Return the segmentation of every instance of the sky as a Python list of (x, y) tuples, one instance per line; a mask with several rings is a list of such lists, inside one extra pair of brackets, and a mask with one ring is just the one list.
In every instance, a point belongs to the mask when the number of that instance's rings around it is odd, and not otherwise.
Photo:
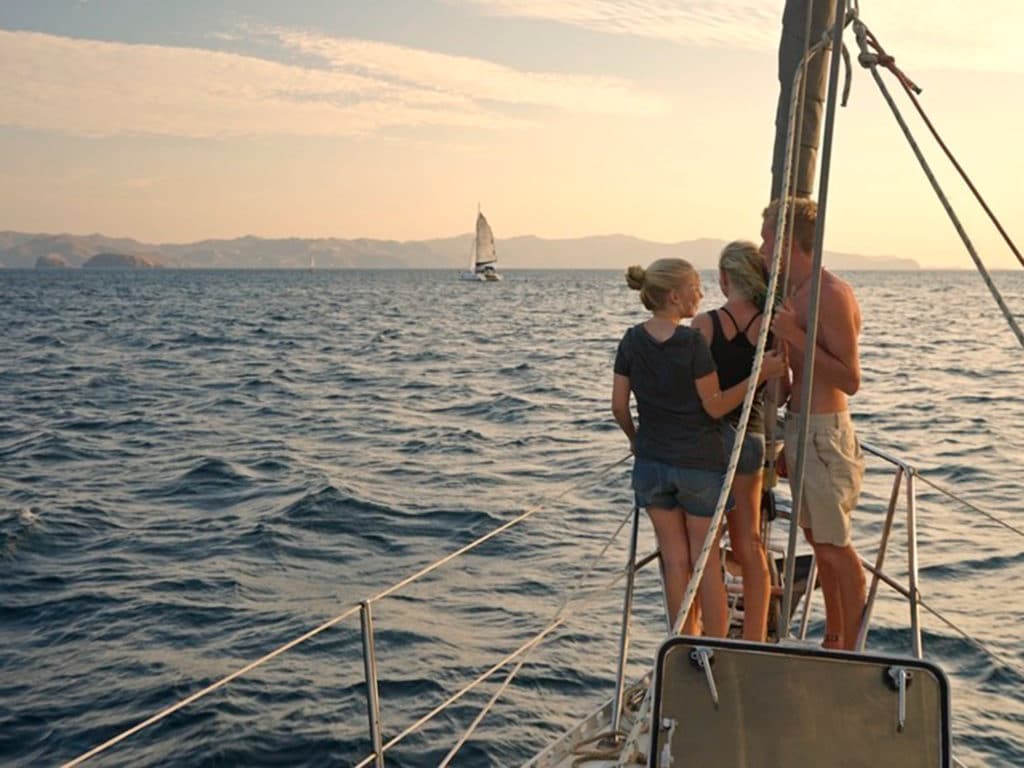
[[(564, 237), (619, 233), (667, 243), (698, 238), (756, 238), (769, 187), (777, 85), (776, 58), (783, 0), (295, 0), (4, 0), (0, 5), (0, 230), (127, 236), (154, 243), (243, 236), (425, 239), (469, 232), (480, 204), (499, 238), (520, 235)], [(1024, 156), (1017, 145), (1024, 113), (1024, 4), (1016, 0), (859, 0), (861, 17), (908, 75), (923, 88), (921, 103), (1012, 236), (1024, 239)], [(869, 74), (855, 64), (850, 104), (837, 114), (825, 247), (840, 252), (911, 257), (927, 268), (971, 268), (969, 257)], [(988, 267), (1013, 267), (1017, 262), (941, 157), (892, 78), (886, 80)]]

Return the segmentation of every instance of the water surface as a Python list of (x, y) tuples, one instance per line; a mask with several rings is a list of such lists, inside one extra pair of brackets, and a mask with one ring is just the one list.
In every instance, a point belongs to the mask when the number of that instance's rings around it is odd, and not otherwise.
[[(608, 409), (612, 357), (622, 330), (644, 316), (636, 296), (613, 272), (511, 272), (501, 284), (465, 284), (446, 272), (265, 271), (40, 272), (8, 270), (0, 275), (0, 762), (14, 766), (49, 765), (71, 758), (524, 511), (541, 507), (535, 518), (375, 606), (386, 740), (543, 628), (629, 510), (628, 465), (593, 476), (625, 455), (627, 446)], [(977, 276), (969, 272), (851, 273), (866, 318), (861, 348), (865, 383), (852, 405), (862, 438), (914, 460), (924, 474), (1021, 528), (1024, 451), (1024, 357)], [(924, 599), (997, 655), (988, 655), (931, 614), (924, 614), (926, 652), (952, 677), (956, 753), (970, 765), (1024, 764), (1022, 539), (961, 504), (947, 502), (921, 488), (921, 574)], [(96, 764), (181, 766), (353, 764), (369, 749), (356, 617), (116, 747)], [(517, 765), (610, 693), (621, 593), (599, 588), (528, 664), (455, 761), (459, 765)], [(496, 688), (492, 684), (389, 753), (388, 765), (435, 766)], [(632, 673), (646, 667), (663, 632), (657, 576), (649, 569), (639, 578)], [(856, 521), (858, 547), (872, 557), (892, 474), (876, 462)], [(889, 597), (880, 604), (871, 643), (879, 650), (907, 652), (906, 608)], [(625, 559), (622, 533), (586, 583), (607, 583)], [(1014, 311), (1024, 316), (1024, 274), (996, 274)], [(889, 562), (898, 574), (905, 550), (900, 527)], [(707, 274), (708, 307), (719, 298)], [(821, 633), (820, 599), (810, 631)], [(653, 542), (645, 524), (641, 550)]]

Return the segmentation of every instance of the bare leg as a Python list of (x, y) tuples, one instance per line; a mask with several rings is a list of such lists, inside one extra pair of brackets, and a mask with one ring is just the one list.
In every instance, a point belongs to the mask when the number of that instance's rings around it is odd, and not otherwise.
[(823, 543), (815, 543), (809, 529), (805, 529), (805, 534), (814, 548), (822, 583), (826, 610), (826, 647), (836, 647), (851, 650), (855, 648), (866, 599), (866, 580), (860, 560), (852, 544), (841, 546)]
[(736, 475), (732, 490), (736, 505), (727, 518), (732, 549), (742, 570), (743, 600), (743, 640), (765, 642), (766, 636), (770, 589), (770, 575), (764, 547), (760, 537), (761, 473)]
[[(709, 636), (718, 637), (725, 637), (728, 631), (729, 617), (726, 591), (722, 574), (722, 566), (717, 541), (712, 545), (699, 589), (703, 621), (704, 633)], [(710, 527), (711, 518), (685, 515), (686, 526), (689, 539), (691, 563), (696, 564), (706, 537)]]
[[(686, 585), (689, 581), (692, 568), (690, 559), (688, 539), (684, 513), (680, 507), (669, 509), (649, 506), (647, 511), (654, 527), (662, 562), (665, 596), (671, 625), (674, 627), (681, 607)], [(699, 634), (694, 610), (691, 610), (681, 629), (682, 634), (694, 635)]]

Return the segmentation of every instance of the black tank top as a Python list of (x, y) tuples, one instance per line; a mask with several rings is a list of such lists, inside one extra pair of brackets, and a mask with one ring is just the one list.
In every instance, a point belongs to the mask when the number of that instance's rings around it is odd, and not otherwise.
[[(751, 371), (756, 347), (747, 337), (748, 330), (761, 313), (756, 313), (741, 331), (730, 311), (724, 308), (720, 309), (729, 317), (738, 332), (730, 339), (726, 338), (718, 312), (714, 310), (709, 313), (713, 327), (713, 333), (710, 349), (718, 370), (720, 389), (725, 390), (747, 379)], [(763, 420), (763, 400), (764, 386), (763, 383), (756, 394), (748, 426), (748, 431), (761, 433), (764, 431)], [(722, 418), (732, 423), (738, 422), (742, 407), (740, 406)], [(769, 348), (772, 342), (772, 336), (769, 332)]]

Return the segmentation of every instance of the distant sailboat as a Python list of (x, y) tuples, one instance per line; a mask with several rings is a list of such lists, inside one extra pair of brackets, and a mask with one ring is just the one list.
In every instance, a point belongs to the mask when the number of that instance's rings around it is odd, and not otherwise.
[(462, 280), (482, 282), (494, 282), (502, 279), (495, 266), (497, 258), (494, 236), (490, 226), (483, 214), (479, 210), (476, 222), (476, 233), (471, 254), (470, 268), (460, 276)]

